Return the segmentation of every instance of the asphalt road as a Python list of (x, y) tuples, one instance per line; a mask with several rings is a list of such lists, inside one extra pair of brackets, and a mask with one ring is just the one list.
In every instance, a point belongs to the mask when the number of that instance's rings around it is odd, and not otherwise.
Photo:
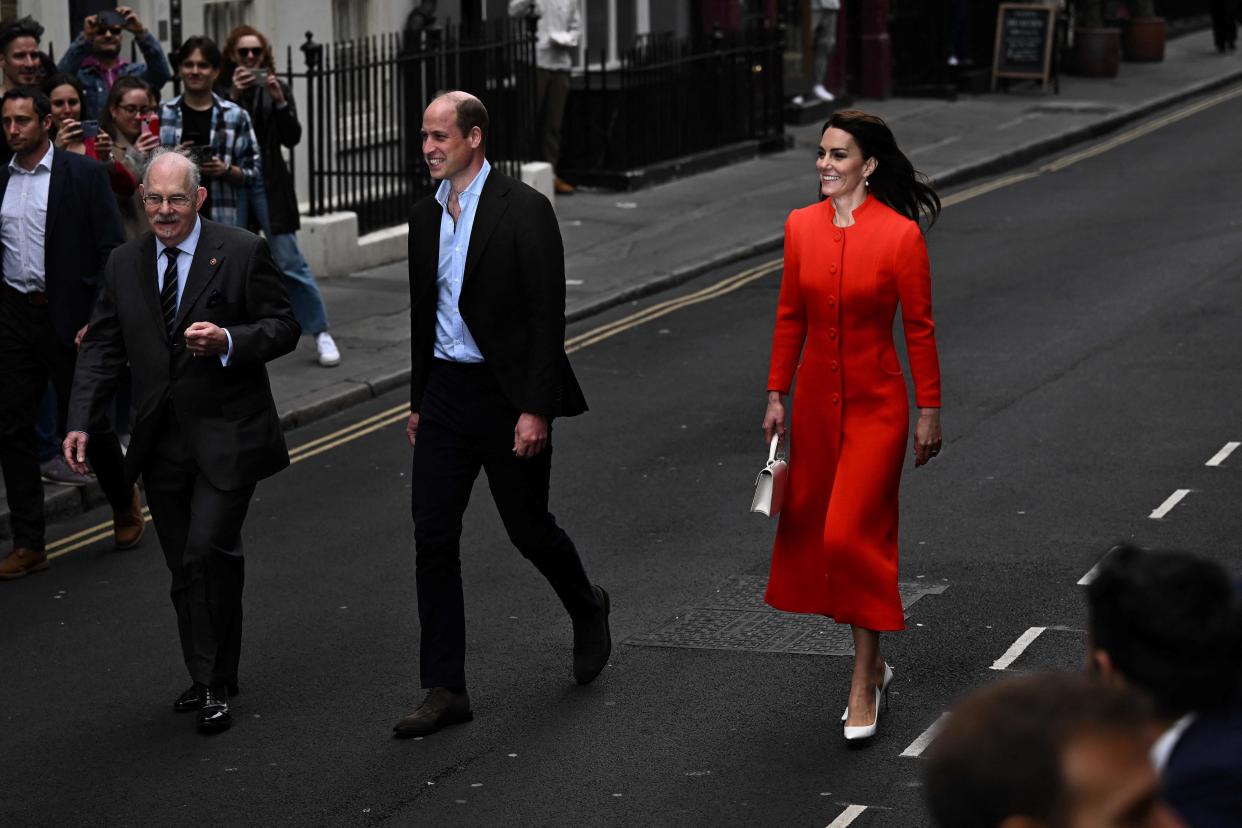
[[(509, 544), (481, 481), (464, 536), (473, 723), (409, 743), (390, 738), (392, 722), (419, 702), (408, 448), (396, 423), (309, 457), (260, 487), (247, 524), (247, 628), (235, 727), (223, 736), (203, 737), (170, 704), (185, 685), (162, 561), (152, 534), (136, 552), (114, 553), (97, 544), (59, 557), (50, 571), (0, 586), (0, 764), (7, 773), (0, 822), (13, 825), (509, 825), (917, 826), (927, 824), (919, 787), (923, 759), (905, 755), (959, 694), (1001, 675), (991, 668), (1021, 637), (1031, 641), (1007, 670), (1075, 669), (1084, 659), (1082, 578), (1117, 540), (1201, 551), (1242, 574), (1242, 449), (1217, 466), (1204, 465), (1229, 441), (1242, 440), (1242, 236), (1236, 137), (1242, 130), (1242, 108), (1226, 103), (1054, 173), (1041, 174), (949, 207), (930, 237), (944, 386), (945, 452), (927, 468), (906, 471), (902, 504), (902, 581), (929, 591), (909, 608), (907, 632), (884, 637), (884, 651), (898, 674), (878, 738), (862, 749), (846, 748), (837, 718), (847, 695), (849, 657), (624, 644), (653, 632), (733, 579), (764, 576), (774, 525), (746, 512), (753, 476), (765, 453), (759, 429), (778, 275), (770, 274), (584, 347), (572, 356), (593, 411), (556, 425), (553, 508), (582, 549), (590, 574), (613, 593), (614, 658), (595, 685), (579, 689), (569, 678), (570, 627), (551, 592)], [(393, 395), (291, 435), (299, 446), (402, 403)], [(573, 328), (575, 335), (707, 286), (757, 260)], [(1159, 520), (1148, 516), (1180, 488), (1191, 491)], [(102, 520), (98, 512), (61, 527), (64, 536)]]

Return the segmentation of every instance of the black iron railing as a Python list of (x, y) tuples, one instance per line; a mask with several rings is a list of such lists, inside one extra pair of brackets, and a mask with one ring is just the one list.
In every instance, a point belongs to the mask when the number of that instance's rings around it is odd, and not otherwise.
[(565, 117), (560, 166), (566, 177), (599, 181), (646, 166), (673, 160), (744, 141), (774, 139), (783, 136), (783, 29), (753, 28), (746, 31), (691, 40), (665, 35), (640, 37), (613, 68), (607, 65), (605, 54), (591, 55), (581, 78), (575, 80)]
[(533, 27), (527, 21), (502, 19), (484, 24), (427, 29), (409, 38), (394, 34), (328, 44), (315, 43), (310, 32), (302, 48), (306, 70), (286, 74), (301, 107), (305, 133), (309, 211), (312, 216), (341, 211), (355, 211), (362, 233), (405, 222), (413, 200), (434, 190), (421, 156), (419, 135), (423, 109), (441, 90), (460, 89), (478, 96), (488, 109), (492, 128), (487, 139), (487, 154), (491, 163), (511, 175), (519, 177), (521, 162), (533, 158), (533, 130), (535, 103)]

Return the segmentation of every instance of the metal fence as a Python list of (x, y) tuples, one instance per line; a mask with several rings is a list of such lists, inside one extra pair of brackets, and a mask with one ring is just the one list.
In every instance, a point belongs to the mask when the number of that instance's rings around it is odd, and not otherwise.
[(672, 160), (743, 141), (783, 137), (783, 30), (779, 28), (753, 28), (746, 31), (691, 40), (662, 35), (639, 37), (615, 67), (608, 67), (604, 53), (586, 67), (571, 93), (565, 116), (560, 163), (563, 176), (579, 181), (602, 183), (640, 167)]
[(487, 138), (489, 161), (509, 175), (520, 176), (520, 162), (534, 158), (534, 31), (528, 21), (502, 19), (481, 24), (428, 29), (413, 35), (391, 34), (329, 44), (316, 44), (310, 32), (301, 48), (306, 67), (304, 72), (289, 72), (286, 76), (303, 106), (310, 215), (349, 210), (357, 214), (361, 233), (405, 222), (414, 199), (435, 190), (421, 157), (420, 134), (422, 111), (439, 91), (454, 89), (470, 92), (483, 100), (494, 126)]

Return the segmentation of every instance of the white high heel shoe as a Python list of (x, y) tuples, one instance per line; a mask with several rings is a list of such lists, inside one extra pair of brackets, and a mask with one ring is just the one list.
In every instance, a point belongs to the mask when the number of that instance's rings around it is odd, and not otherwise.
[[(890, 666), (885, 661), (884, 676), (880, 689), (881, 692), (886, 693), (890, 684), (894, 678), (894, 674)], [(848, 718), (848, 706), (843, 713), (840, 720), (843, 724)]]
[[(876, 734), (879, 716), (881, 711), (881, 702), (882, 700), (886, 709), (888, 704), (888, 689), (893, 677), (893, 673), (890, 667), (885, 663), (885, 675), (881, 686), (875, 688), (875, 717), (871, 724), (857, 727), (845, 726), (843, 730), (844, 738), (848, 741), (859, 741), (871, 738)], [(848, 707), (845, 714), (848, 718)]]

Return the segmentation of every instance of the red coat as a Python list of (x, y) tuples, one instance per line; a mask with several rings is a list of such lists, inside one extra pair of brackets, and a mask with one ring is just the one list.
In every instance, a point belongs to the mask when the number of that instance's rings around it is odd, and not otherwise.
[(918, 407), (940, 407), (940, 379), (932, 316), (928, 257), (920, 227), (870, 196), (853, 212), (854, 226), (836, 228), (830, 199), (793, 212), (786, 223), (784, 265), (767, 389), (788, 393), (796, 370), (798, 377), (790, 417), (790, 476), (777, 532), (766, 601), (778, 609), (824, 615), (879, 632), (904, 629), (904, 617), (898, 589), (898, 499), (900, 478), (907, 451), (909, 416), (906, 387), (892, 337), (894, 316), (899, 302)]

